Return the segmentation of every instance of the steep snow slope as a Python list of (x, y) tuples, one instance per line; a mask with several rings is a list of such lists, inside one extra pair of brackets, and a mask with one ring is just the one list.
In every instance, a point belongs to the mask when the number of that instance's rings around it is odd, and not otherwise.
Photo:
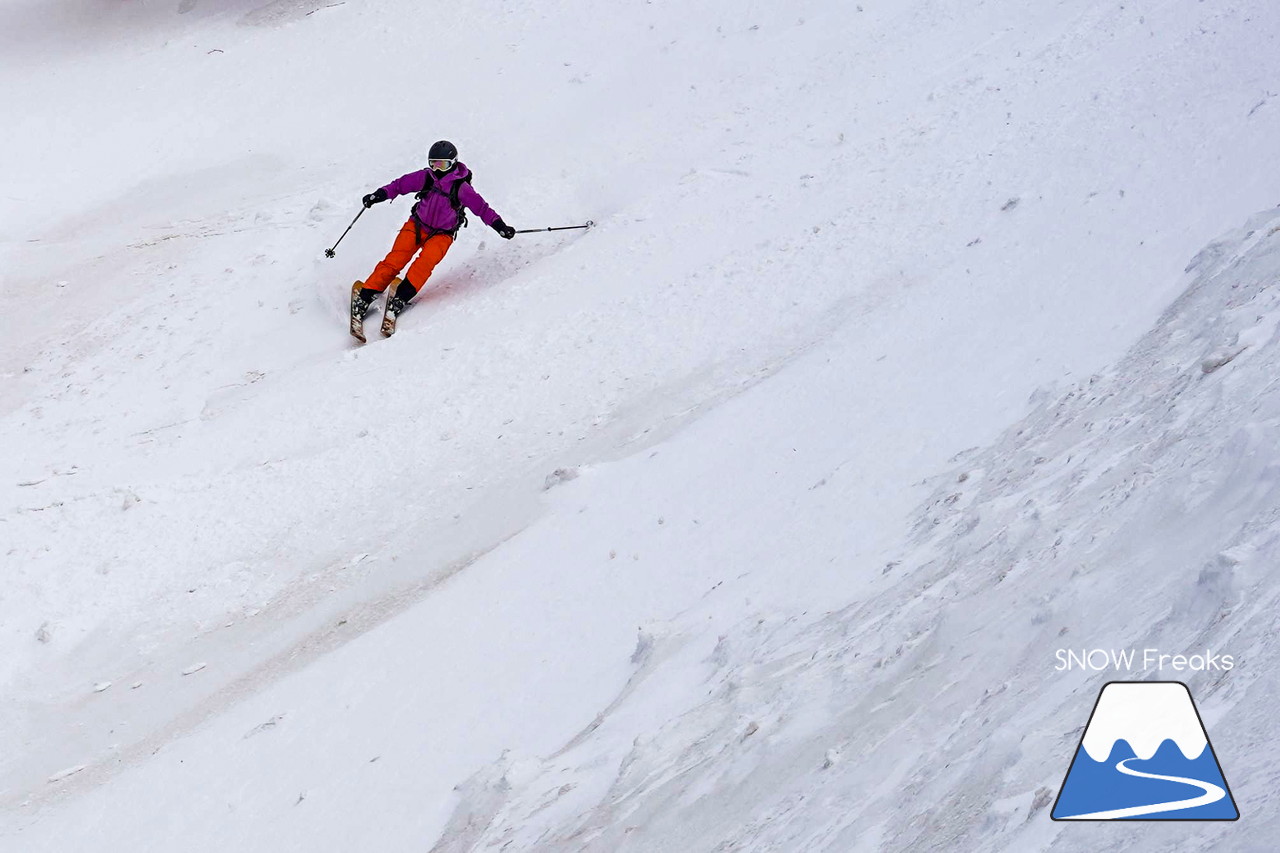
[[(509, 746), (525, 757), (553, 754), (667, 653), (665, 622), (717, 600), (683, 653), (748, 616), (823, 611), (876, 592), (919, 495), (908, 485), (936, 473), (958, 449), (990, 442), (1040, 385), (1087, 376), (1121, 352), (1177, 292), (1181, 259), (1216, 233), (1276, 200), (1279, 178), (1260, 170), (1280, 124), (1267, 85), (1275, 77), (1277, 12), (1185, 2), (1057, 6), (962, 3), (639, 6), (602, 19), (589, 4), (480, 4), (465, 11), (392, 1), (261, 6), (97, 7), (70, 21), (33, 18), (30, 4), (7, 2), (0, 108), (18, 119), (0, 151), (10, 165), (0, 206), (4, 325), (0, 353), (4, 546), (3, 807), (19, 821), (2, 843), (65, 848), (89, 808), (97, 826), (157, 847), (271, 849), (430, 843), (447, 821), (450, 789)], [(602, 226), (583, 238), (532, 237), (508, 244), (470, 228), (395, 339), (352, 351), (341, 328), (345, 288), (382, 254), (405, 206), (370, 211), (330, 262), (319, 255), (351, 220), (360, 193), (419, 164), (426, 143), (454, 137), (488, 199), (518, 228), (592, 218)], [(668, 665), (647, 729), (688, 709), (702, 674)], [(667, 534), (663, 551), (625, 547), (626, 533)], [(553, 470), (585, 475), (542, 498)], [(364, 779), (347, 771), (388, 749)], [(767, 404), (732, 399), (754, 385)], [(51, 773), (88, 766), (50, 786)]]
[[(1278, 829), (1274, 737), (1279, 591), (1270, 569), (1280, 557), (1280, 395), (1274, 378), (1280, 339), (1280, 210), (1273, 210), (1197, 255), (1188, 289), (1118, 365), (1043, 401), (991, 445), (961, 453), (914, 515), (914, 531), (884, 570), (885, 578), (847, 607), (821, 616), (763, 612), (715, 638), (698, 630), (707, 606), (696, 607), (643, 648), (629, 694), (588, 737), (549, 757), (510, 756), (467, 781), (452, 831), (436, 851), (476, 849), (567, 850), (1267, 850)], [(1245, 821), (1151, 826), (1119, 834), (1114, 826), (1053, 825), (1046, 817), (1102, 681), (1143, 676), (1142, 669), (1101, 674), (1056, 671), (1058, 648), (1130, 648), (1233, 655), (1234, 670), (1146, 672), (1146, 677), (1185, 680), (1195, 693)], [(688, 683), (688, 707), (673, 709), (669, 680)]]

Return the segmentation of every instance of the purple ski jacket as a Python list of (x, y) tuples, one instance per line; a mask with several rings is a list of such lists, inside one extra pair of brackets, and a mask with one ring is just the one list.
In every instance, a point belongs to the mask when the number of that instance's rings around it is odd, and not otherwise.
[[(465, 164), (458, 162), (449, 172), (440, 177), (435, 177), (436, 189), (417, 203), (413, 209), (413, 214), (420, 224), (435, 231), (450, 232), (458, 226), (458, 214), (453, 210), (448, 197), (455, 183), (464, 179), (470, 174)], [(458, 199), (461, 205), (474, 213), (487, 225), (492, 226), (499, 216), (469, 183), (463, 183), (458, 190)], [(419, 193), (424, 187), (428, 170), (424, 169), (406, 174), (383, 187), (389, 199), (393, 199), (401, 195)]]

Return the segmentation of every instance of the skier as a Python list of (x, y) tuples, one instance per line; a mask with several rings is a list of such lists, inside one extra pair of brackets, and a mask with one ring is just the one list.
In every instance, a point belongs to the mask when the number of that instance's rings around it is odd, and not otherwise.
[(385, 304), (382, 332), (386, 337), (394, 333), (396, 317), (425, 284), (436, 266), (451, 246), (459, 229), (466, 224), (465, 209), (469, 209), (506, 240), (516, 234), (471, 186), (471, 172), (459, 159), (456, 147), (449, 141), (439, 140), (430, 147), (427, 168), (409, 173), (364, 196), (362, 202), (365, 208), (410, 193), (415, 193), (418, 200), (411, 210), (409, 218), (396, 237), (391, 250), (364, 282), (355, 281), (351, 295), (351, 334), (364, 342), (363, 320), (372, 302), (394, 282), (402, 269), (409, 264), (407, 272)]

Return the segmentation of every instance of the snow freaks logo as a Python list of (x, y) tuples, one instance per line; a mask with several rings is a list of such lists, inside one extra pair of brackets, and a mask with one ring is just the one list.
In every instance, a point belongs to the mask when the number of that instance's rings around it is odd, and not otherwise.
[(1055, 820), (1235, 820), (1240, 816), (1188, 688), (1182, 682), (1109, 682), (1100, 693), (1050, 816)]
[(1132, 649), (1057, 649), (1055, 671), (1085, 670), (1098, 671), (1109, 669), (1132, 671), (1135, 667), (1145, 671), (1162, 671), (1169, 669), (1177, 672), (1190, 671), (1228, 671), (1234, 668), (1235, 662), (1231, 655), (1216, 654), (1207, 648), (1203, 654), (1163, 654), (1158, 649), (1146, 648), (1139, 651)]

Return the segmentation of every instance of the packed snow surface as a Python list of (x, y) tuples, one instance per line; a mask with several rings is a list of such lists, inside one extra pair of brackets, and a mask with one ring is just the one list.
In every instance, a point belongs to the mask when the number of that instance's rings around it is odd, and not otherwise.
[[(484, 0), (463, 6), (395, 0), (0, 0), (0, 559), (0, 851), (506, 851), (1263, 850), (1280, 834), (1275, 736), (1280, 488), (1280, 172), (1273, 164), (1280, 124), (1280, 7), (1265, 2), (924, 0), (595, 4)], [(1146, 678), (1187, 683), (1243, 817), (1237, 822), (1115, 827), (1052, 823), (1047, 813), (1103, 683)], [(416, 168), (435, 139), (453, 139), (487, 201), (517, 229), (596, 222), (595, 229), (500, 238), (473, 218), (391, 338), (356, 347), (346, 333), (347, 290), (381, 258), (408, 212), (404, 200), (369, 209), (327, 260), (366, 192)], [(1059, 671), (1055, 653), (1068, 647), (1233, 655), (1231, 670)]]

